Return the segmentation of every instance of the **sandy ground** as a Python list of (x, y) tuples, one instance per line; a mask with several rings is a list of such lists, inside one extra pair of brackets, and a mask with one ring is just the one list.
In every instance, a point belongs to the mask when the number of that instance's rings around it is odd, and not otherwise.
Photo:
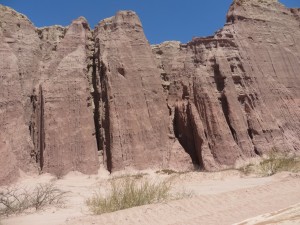
[[(56, 207), (52, 206), (33, 213), (27, 213), (2, 219), (1, 225), (88, 225), (96, 224), (117, 225), (186, 225), (198, 224), (213, 225), (233, 224), (246, 225), (258, 224), (262, 225), (271, 224), (300, 224), (300, 174), (281, 173), (270, 177), (261, 178), (244, 176), (237, 171), (226, 171), (214, 173), (193, 172), (182, 174), (158, 174), (153, 171), (143, 171), (144, 177), (153, 180), (171, 179), (174, 185), (174, 191), (181, 191), (192, 192), (194, 197), (164, 203), (142, 206), (97, 216), (91, 215), (85, 203), (86, 199), (92, 195), (99, 188), (105, 190), (108, 185), (108, 180), (113, 177), (104, 170), (100, 170), (99, 175), (88, 176), (77, 173), (71, 173), (61, 179), (57, 179), (50, 175), (46, 174), (34, 177), (25, 175), (16, 185), (26, 187), (34, 186), (40, 183), (53, 183), (63, 191), (68, 191), (64, 206)], [(112, 176), (120, 176), (119, 173)]]

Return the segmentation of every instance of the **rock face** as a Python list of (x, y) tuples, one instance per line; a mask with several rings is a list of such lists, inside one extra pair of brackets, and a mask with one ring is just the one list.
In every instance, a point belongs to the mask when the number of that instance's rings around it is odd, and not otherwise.
[(235, 0), (229, 10), (225, 27), (211, 37), (197, 38), (186, 44), (178, 42), (166, 42), (151, 47), (144, 34), (140, 20), (133, 11), (120, 11), (113, 17), (101, 21), (94, 30), (90, 30), (87, 21), (81, 17), (75, 20), (67, 27), (56, 26), (37, 28), (24, 16), (5, 6), (0, 7), (0, 184), (10, 182), (18, 176), (19, 170), (27, 172), (48, 172), (61, 176), (71, 171), (76, 170), (87, 174), (96, 173), (101, 162), (111, 171), (126, 169), (167, 168), (186, 170), (196, 166), (208, 170), (216, 170), (234, 165), (235, 161), (263, 155), (274, 149), (283, 152), (300, 153), (300, 64), (300, 10), (286, 8), (275, 0), (257, 0), (251, 1)]
[(267, 153), (275, 148), (282, 152), (299, 152), (300, 146), (300, 117), (299, 104), (300, 78), (297, 72), (300, 68), (299, 53), (300, 42), (299, 19), (299, 10), (286, 8), (276, 1), (243, 1), (239, 0), (232, 4), (227, 16), (227, 22), (222, 30), (218, 31), (213, 37), (196, 38), (187, 44), (181, 44), (177, 42), (168, 42), (153, 46), (153, 52), (157, 57), (168, 100), (168, 106), (174, 109), (175, 132), (177, 137), (184, 148), (199, 160), (200, 165), (209, 170), (232, 164), (237, 160)]
[[(43, 171), (52, 173), (62, 175), (74, 169), (87, 174), (94, 173), (98, 170), (98, 162), (94, 123), (93, 119), (92, 102), (90, 94), (90, 86), (88, 72), (88, 57), (90, 57), (91, 51), (90, 41), (92, 37), (88, 24), (84, 18), (79, 18), (73, 22), (65, 31), (64, 37), (52, 49), (51, 58), (44, 63), (42, 70), (43, 77), (39, 87), (38, 100), (37, 132), (39, 136), (37, 142), (39, 146), (38, 150), (39, 154), (38, 160)], [(42, 29), (40, 35), (45, 35)]]
[(141, 169), (152, 167), (157, 168), (168, 168), (172, 162), (176, 168), (188, 168), (190, 165), (190, 159), (181, 147), (176, 154), (176, 141), (172, 139), (172, 132), (168, 129), (169, 123), (169, 112), (164, 97), (158, 69), (151, 48), (144, 35), (141, 23), (135, 12), (127, 11), (120, 12), (114, 17), (101, 21), (95, 30), (94, 36), (96, 49), (95, 53), (96, 67), (97, 68), (96, 75), (100, 82), (96, 89), (99, 94), (100, 100), (99, 109), (100, 139), (100, 148), (104, 150), (104, 159), (110, 171), (118, 170), (130, 167)]
[(13, 179), (20, 169), (24, 171), (49, 172), (59, 176), (73, 170), (77, 170), (86, 173), (96, 173), (99, 166), (94, 128), (92, 102), (90, 94), (90, 87), (87, 64), (90, 52), (88, 46), (91, 33), (87, 24), (83, 17), (76, 20), (67, 28), (55, 27), (36, 29), (26, 17), (2, 5), (0, 9), (1, 26), (0, 30), (1, 60), (1, 81), (0, 86), (1, 98), (0, 103), (1, 115), (0, 119), (1, 133), (0, 139), (1, 163), (0, 182), (3, 183)]

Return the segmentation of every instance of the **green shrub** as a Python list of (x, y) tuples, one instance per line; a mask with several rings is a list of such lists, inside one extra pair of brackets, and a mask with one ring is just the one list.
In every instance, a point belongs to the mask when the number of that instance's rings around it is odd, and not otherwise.
[(172, 196), (170, 192), (171, 190), (171, 183), (166, 181), (153, 183), (147, 180), (142, 181), (138, 181), (135, 179), (127, 178), (122, 180), (112, 180), (110, 184), (111, 184), (111, 189), (107, 196), (100, 195), (100, 192), (96, 193), (90, 198), (86, 202), (90, 210), (95, 214), (101, 214), (120, 210), (137, 206), (161, 202), (165, 201), (171, 198)]

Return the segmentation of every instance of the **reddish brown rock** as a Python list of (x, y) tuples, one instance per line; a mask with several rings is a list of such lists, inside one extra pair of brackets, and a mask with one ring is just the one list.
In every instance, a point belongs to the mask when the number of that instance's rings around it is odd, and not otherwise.
[(29, 163), (35, 161), (32, 159), (34, 148), (30, 136), (29, 128), (31, 111), (30, 97), (32, 90), (32, 84), (36, 82), (38, 67), (39, 65), (38, 60), (38, 37), (35, 36), (35, 28), (29, 20), (24, 16), (7, 7), (0, 6), (0, 97), (0, 162), (1, 167), (0, 172), (0, 183), (5, 183), (14, 179), (17, 175), (20, 169), (25, 171), (29, 171), (33, 170), (34, 164)]
[(90, 93), (90, 82), (88, 74), (88, 65), (91, 49), (91, 33), (86, 21), (82, 18), (75, 21), (67, 28), (55, 27), (36, 29), (26, 17), (7, 7), (1, 6), (0, 11), (1, 24), (0, 31), (0, 44), (1, 48), (0, 62), (0, 76), (1, 80), (0, 87), (0, 125), (1, 129), (0, 136), (1, 165), (5, 165), (0, 172), (0, 183), (8, 182), (18, 175), (19, 170), (36, 172), (40, 171), (53, 173), (57, 175), (62, 175), (74, 169), (88, 174), (98, 172), (98, 160), (93, 117), (92, 101)]
[[(94, 127), (92, 103), (90, 92), (90, 86), (88, 74), (88, 66), (89, 42), (91, 38), (91, 34), (87, 22), (84, 18), (80, 18), (72, 22), (72, 23), (66, 30), (64, 36), (61, 40), (55, 42), (52, 48), (51, 58), (43, 64), (43, 75), (39, 90), (39, 113), (42, 117), (38, 118), (40, 139), (37, 143), (41, 143), (39, 150), (40, 165), (43, 171), (53, 173), (59, 175), (75, 170), (89, 174), (97, 172), (98, 166), (97, 148)], [(59, 28), (58, 35), (63, 34)], [(46, 34), (43, 30), (42, 35)]]
[(60, 176), (74, 170), (89, 174), (98, 172), (99, 158), (111, 172), (128, 168), (171, 168), (179, 170), (191, 169), (193, 163), (203, 169), (214, 170), (231, 166), (238, 160), (265, 154), (274, 149), (283, 152), (300, 153), (300, 147), (300, 65), (300, 13), (299, 9), (288, 9), (275, 0), (235, 0), (230, 8), (224, 28), (211, 37), (195, 38), (190, 43), (167, 42), (151, 47), (145, 37), (140, 20), (133, 11), (124, 11), (100, 22), (95, 30), (91, 31), (85, 19), (80, 17), (67, 27), (55, 26), (36, 29), (26, 17), (7, 7), (0, 6), (0, 184), (9, 182), (18, 176), (20, 170), (27, 172), (49, 172)]
[[(276, 1), (269, 1), (235, 1), (232, 5), (227, 16), (227, 23), (224, 28), (212, 37), (202, 38), (196, 38), (186, 45), (175, 42), (168, 42), (152, 47), (160, 65), (163, 81), (167, 82), (166, 91), (169, 106), (176, 111), (174, 118), (177, 137), (188, 152), (196, 152), (200, 165), (209, 170), (222, 167), (222, 165), (232, 165), (238, 158), (246, 158), (267, 153), (275, 148), (282, 152), (299, 152), (300, 123), (299, 104), (300, 78), (297, 74), (300, 64), (298, 59), (300, 43), (299, 22), (297, 20), (298, 10), (289, 10)], [(198, 124), (192, 121), (196, 114), (200, 118)], [(202, 147), (195, 143), (199, 140)], [(191, 116), (193, 107), (195, 114)], [(197, 134), (198, 130), (204, 131)]]
[(105, 160), (110, 171), (118, 170), (130, 167), (139, 169), (152, 168), (166, 168), (173, 165), (178, 169), (185, 169), (190, 167), (191, 161), (188, 156), (172, 136), (172, 132), (168, 129), (169, 123), (169, 112), (165, 100), (157, 66), (149, 44), (144, 35), (141, 23), (139, 19), (135, 13), (131, 11), (118, 12), (114, 17), (101, 21), (95, 30), (95, 39), (98, 70), (96, 76), (99, 74), (100, 82), (98, 89), (100, 98), (99, 115), (100, 113), (100, 135), (102, 138), (100, 144), (104, 151)]

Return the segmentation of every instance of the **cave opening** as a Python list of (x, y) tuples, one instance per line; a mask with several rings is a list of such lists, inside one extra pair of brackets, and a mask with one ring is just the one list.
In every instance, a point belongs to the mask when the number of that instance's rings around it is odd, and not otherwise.
[(189, 107), (187, 107), (183, 115), (177, 107), (175, 107), (175, 110), (173, 122), (173, 127), (175, 135), (175, 136), (187, 154), (189, 154), (193, 164), (198, 167), (200, 167), (200, 161), (197, 152), (195, 144), (194, 132), (192, 124), (190, 120), (189, 113)]

